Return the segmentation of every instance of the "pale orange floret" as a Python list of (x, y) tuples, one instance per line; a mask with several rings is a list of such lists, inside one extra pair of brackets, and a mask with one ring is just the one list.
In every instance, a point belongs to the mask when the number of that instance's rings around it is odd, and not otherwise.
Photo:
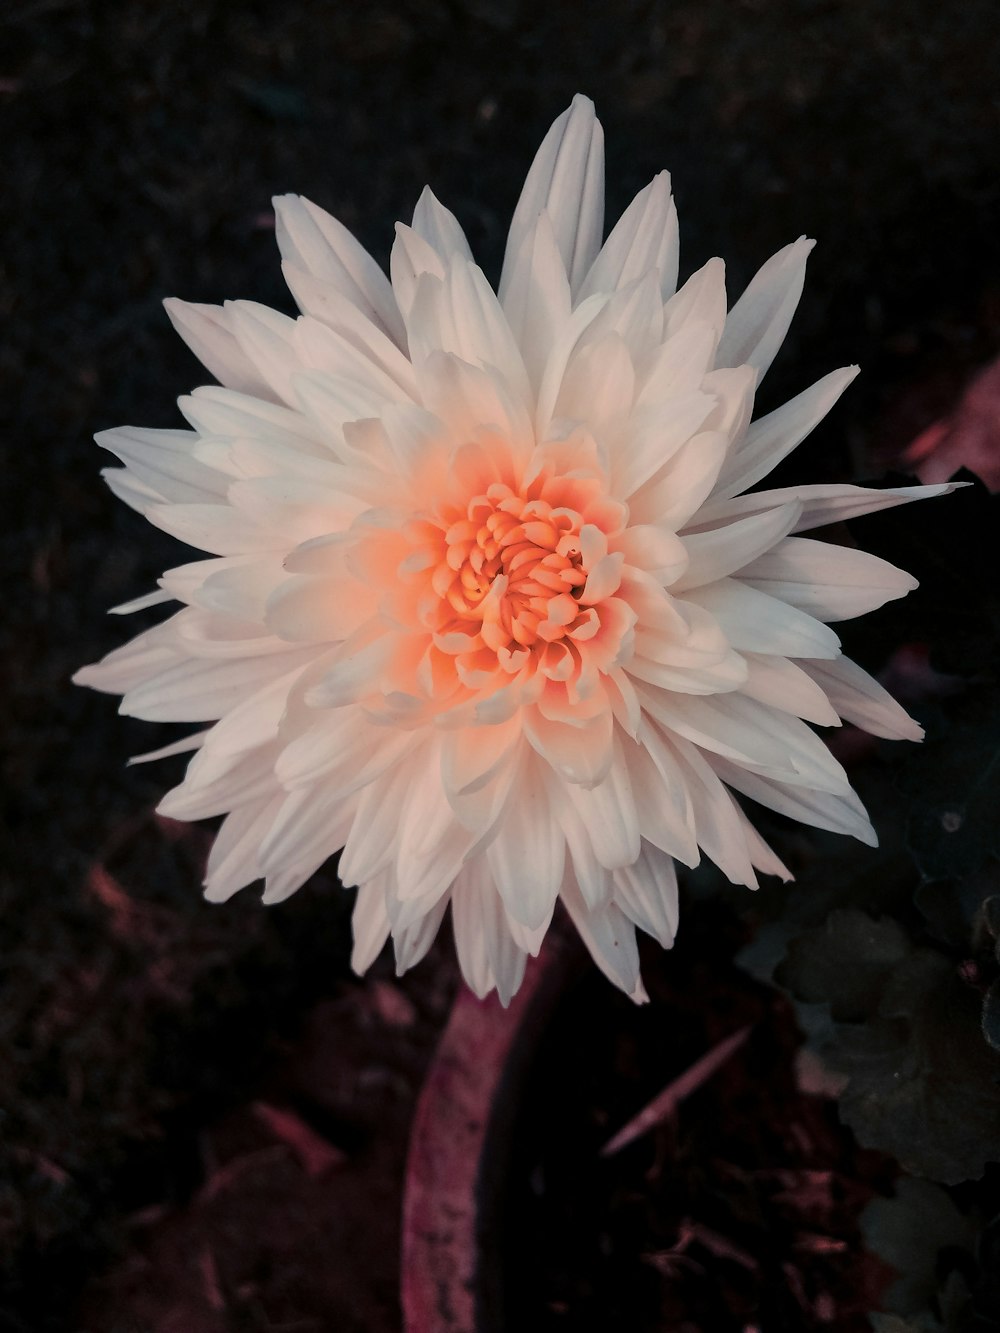
[[(438, 651), (451, 659), (456, 676), (472, 689), (497, 670), (505, 676), (537, 673), (553, 682), (579, 678), (588, 644), (602, 629), (601, 598), (588, 596), (596, 568), (607, 559), (607, 539), (620, 523), (620, 507), (601, 504), (603, 488), (597, 478), (558, 477), (545, 468), (519, 487), (495, 479), (464, 503), (455, 496), (435, 506), (435, 519), (410, 529), (417, 548), (399, 571), (422, 579), (433, 595), (423, 602), (423, 621)], [(606, 563), (597, 574), (602, 591), (609, 586)]]

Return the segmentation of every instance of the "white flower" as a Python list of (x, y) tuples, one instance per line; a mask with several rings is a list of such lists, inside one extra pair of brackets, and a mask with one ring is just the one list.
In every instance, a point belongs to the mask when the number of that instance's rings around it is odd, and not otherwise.
[(676, 860), (693, 866), (703, 850), (734, 882), (755, 886), (755, 872), (789, 873), (748, 821), (730, 789), (809, 824), (876, 840), (842, 768), (810, 727), (849, 720), (880, 736), (919, 739), (920, 729), (869, 675), (843, 657), (832, 623), (901, 597), (915, 581), (879, 558), (796, 535), (816, 526), (950, 489), (943, 485), (878, 491), (843, 484), (748, 491), (801, 441), (837, 400), (857, 369), (836, 370), (779, 409), (751, 423), (754, 392), (783, 340), (801, 292), (810, 241), (800, 239), (769, 259), (728, 314), (722, 260), (713, 259), (676, 290), (678, 227), (666, 172), (639, 194), (603, 243), (603, 136), (590, 102), (579, 96), (543, 140), (513, 217), (497, 296), (485, 281), (455, 217), (425, 190), (409, 226), (398, 225), (389, 280), (347, 231), (315, 205), (293, 195), (276, 200), (278, 241), (298, 320), (243, 300), (219, 308), (168, 301), (176, 328), (223, 387), (202, 387), (179, 403), (192, 431), (120, 428), (97, 438), (126, 464), (105, 474), (114, 492), (160, 527), (210, 555), (164, 573), (159, 590), (117, 611), (177, 600), (183, 609), (75, 678), (123, 697), (121, 712), (145, 719), (209, 724), (188, 740), (143, 758), (194, 749), (185, 779), (159, 807), (180, 820), (226, 814), (207, 865), (206, 894), (215, 902), (264, 877), (264, 902), (283, 900), (339, 849), (341, 879), (357, 886), (354, 965), (366, 969), (391, 932), (400, 971), (424, 956), (450, 903), (460, 966), (474, 991), (511, 997), (561, 900), (600, 967), (624, 990), (640, 997), (635, 926), (669, 946), (677, 928)]

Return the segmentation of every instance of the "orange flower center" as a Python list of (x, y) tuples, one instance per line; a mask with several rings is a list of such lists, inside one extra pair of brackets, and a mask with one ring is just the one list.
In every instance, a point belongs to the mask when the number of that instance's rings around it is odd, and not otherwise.
[(538, 495), (541, 486), (528, 486), (526, 495), (498, 480), (467, 502), (466, 508), (443, 513), (435, 538), (430, 584), (436, 597), (428, 619), (437, 649), (460, 659), (460, 671), (502, 668), (505, 672), (516, 673), (531, 659), (545, 662), (547, 675), (575, 675), (575, 645), (593, 637), (601, 626), (596, 608), (580, 603), (588, 582), (589, 566), (606, 553), (606, 542), (595, 528), (586, 528), (578, 510)]
[(467, 517), (456, 522), (445, 532), (446, 554), (434, 577), (435, 590), (447, 599), (459, 618), (481, 620), (484, 639), (494, 649), (513, 641), (526, 647), (540, 638), (549, 641), (562, 637), (576, 621), (580, 609), (576, 597), (586, 582), (580, 543), (580, 516), (568, 508), (555, 509), (543, 499), (525, 500), (501, 482), (469, 502)]

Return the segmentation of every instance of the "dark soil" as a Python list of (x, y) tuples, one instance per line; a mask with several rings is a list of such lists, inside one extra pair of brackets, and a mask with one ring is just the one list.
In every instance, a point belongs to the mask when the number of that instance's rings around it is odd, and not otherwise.
[[(992, 0), (874, 7), (812, 0), (624, 0), (613, 8), (510, 0), (296, 0), (280, 5), (223, 0), (8, 0), (0, 15), (0, 368), (4, 487), (0, 750), (5, 848), (0, 859), (0, 1088), (5, 1153), (0, 1168), (0, 1329), (8, 1333), (198, 1333), (202, 1330), (396, 1331), (398, 1199), (409, 1111), (454, 979), (446, 943), (398, 987), (384, 959), (371, 982), (349, 976), (347, 897), (324, 876), (283, 906), (262, 912), (252, 892), (222, 908), (204, 905), (197, 890), (203, 841), (146, 817), (180, 762), (125, 771), (126, 757), (171, 739), (171, 732), (115, 717), (113, 701), (69, 687), (69, 674), (135, 629), (103, 615), (190, 555), (111, 498), (100, 483), (93, 431), (123, 423), (178, 426), (175, 399), (201, 376), (159, 309), (167, 294), (205, 301), (244, 296), (289, 309), (276, 261), (270, 194), (294, 189), (328, 207), (385, 260), (395, 218), (407, 216), (426, 181), (461, 218), (489, 274), (497, 276), (507, 220), (537, 140), (577, 89), (595, 97), (609, 137), (609, 217), (664, 164), (676, 177), (687, 273), (715, 252), (727, 255), (734, 291), (776, 247), (806, 231), (819, 239), (797, 327), (768, 381), (767, 403), (852, 360), (866, 373), (794, 465), (801, 480), (866, 474), (941, 415), (1000, 342), (1000, 192), (995, 156), (1000, 33)], [(683, 1200), (644, 1230), (642, 1201), (615, 1210), (640, 1253), (668, 1253), (686, 1216), (721, 1230), (719, 1162), (751, 1175), (783, 1145), (782, 1129), (757, 1115), (760, 1137), (741, 1152), (723, 1139), (690, 1180), (677, 1182), (664, 1142), (659, 1179)], [(749, 1004), (760, 1031), (719, 1083), (748, 1105), (785, 1080), (790, 1041), (725, 969), (700, 974), (690, 932), (671, 961), (735, 1018)], [(851, 1181), (816, 1112), (811, 1146), (781, 1169), (831, 1171)], [(627, 1150), (602, 1178), (605, 1198), (650, 1165), (650, 1140)], [(674, 1067), (654, 1061), (644, 1079), (624, 1078), (611, 1129)], [(746, 1197), (777, 1228), (780, 1183), (753, 1177)], [(720, 1286), (742, 1310), (760, 1277), (730, 1262)], [(810, 1302), (842, 1290), (793, 1251)], [(651, 1302), (666, 1298), (656, 1261), (641, 1267)], [(540, 1290), (545, 1301), (573, 1299), (559, 1283)], [(693, 1240), (689, 1259), (710, 1266)]]

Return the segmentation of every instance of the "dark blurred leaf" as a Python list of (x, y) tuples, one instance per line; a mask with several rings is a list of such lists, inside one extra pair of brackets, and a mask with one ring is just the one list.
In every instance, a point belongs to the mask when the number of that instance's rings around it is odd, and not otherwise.
[(1000, 863), (991, 859), (976, 872), (960, 879), (926, 881), (919, 885), (914, 893), (913, 900), (934, 937), (960, 953), (966, 953), (974, 939), (983, 901), (994, 894), (1000, 880)]
[(973, 1286), (974, 1305), (977, 1314), (984, 1323), (980, 1327), (1000, 1328), (1000, 1215), (989, 1222), (980, 1235), (978, 1245), (979, 1279)]
[(876, 1313), (870, 1316), (873, 1333), (946, 1333), (945, 1327), (929, 1312), (925, 1312), (912, 1318), (904, 1318), (899, 1316)]
[(946, 1191), (928, 1181), (904, 1177), (898, 1181), (894, 1199), (876, 1198), (867, 1205), (860, 1219), (866, 1247), (896, 1271), (898, 1278), (885, 1294), (884, 1303), (886, 1310), (898, 1315), (915, 1315), (928, 1308), (938, 1288), (937, 1266), (941, 1251), (953, 1246), (971, 1252), (976, 1236), (975, 1224), (961, 1214)]
[(989, 1044), (996, 1050), (1000, 1051), (1000, 981), (994, 981), (988, 989), (984, 998), (982, 1012), (982, 1028), (983, 1034)]
[(1000, 738), (1000, 696), (994, 691), (981, 691), (953, 702), (932, 721), (921, 753), (910, 760), (900, 774), (900, 785), (910, 802), (907, 837), (913, 856), (927, 879), (959, 878), (978, 870), (988, 858), (1000, 853)]
[(909, 1171), (949, 1184), (980, 1177), (987, 1162), (996, 1158), (1000, 1147), (1000, 1059), (981, 1041), (978, 993), (962, 982), (952, 961), (931, 949), (909, 946), (900, 928), (892, 921), (875, 922), (853, 909), (835, 912), (824, 926), (807, 932), (793, 942), (779, 976), (798, 999), (814, 1003), (824, 999), (837, 1021), (831, 1038), (821, 1041), (819, 1052), (832, 1069), (849, 1077), (840, 1101), (841, 1117), (851, 1126), (862, 1145), (893, 1154)]
[(994, 940), (998, 941), (998, 953), (1000, 953), (1000, 894), (994, 894), (982, 901), (982, 922)]
[(876, 1006), (884, 985), (896, 964), (906, 957), (910, 949), (908, 937), (898, 924), (890, 918), (875, 920), (857, 909), (841, 909), (831, 913), (822, 927), (801, 935), (790, 944), (785, 961), (778, 970), (778, 980), (804, 1002), (828, 1002), (833, 1019), (847, 1022), (863, 1020)]

